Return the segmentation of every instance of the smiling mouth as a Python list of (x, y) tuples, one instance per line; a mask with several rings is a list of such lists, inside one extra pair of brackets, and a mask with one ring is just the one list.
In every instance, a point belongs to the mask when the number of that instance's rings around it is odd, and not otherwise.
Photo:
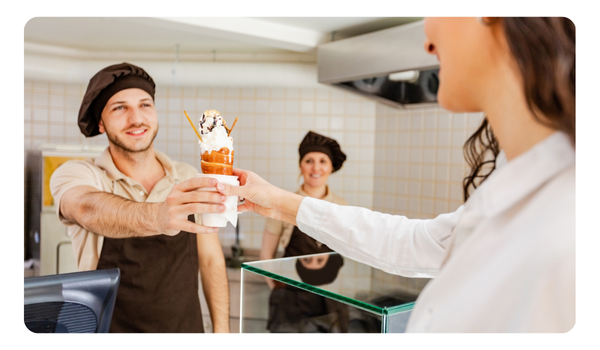
[(310, 177), (313, 178), (319, 178), (322, 176), (319, 174), (311, 174)]
[(127, 132), (128, 135), (137, 136), (138, 136), (142, 135), (146, 133), (147, 129), (143, 129), (141, 130), (136, 130)]

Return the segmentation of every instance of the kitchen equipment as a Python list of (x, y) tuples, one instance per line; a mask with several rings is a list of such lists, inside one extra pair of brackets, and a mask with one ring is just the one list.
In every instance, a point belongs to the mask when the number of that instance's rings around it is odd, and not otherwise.
[(416, 22), (379, 31), (319, 45), (317, 53), (318, 77), (319, 83), (343, 89), (394, 107), (421, 106), (425, 104), (436, 104), (439, 84), (439, 63), (436, 57), (425, 52), (423, 45), (426, 39), (423, 26), (423, 21)]

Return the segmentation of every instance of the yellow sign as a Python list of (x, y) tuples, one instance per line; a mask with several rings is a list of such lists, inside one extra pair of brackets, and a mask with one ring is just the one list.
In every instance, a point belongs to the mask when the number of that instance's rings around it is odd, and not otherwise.
[(43, 206), (51, 206), (54, 204), (54, 200), (51, 194), (49, 185), (50, 179), (53, 173), (58, 167), (64, 163), (69, 160), (76, 159), (85, 159), (88, 157), (62, 157), (55, 156), (51, 157), (44, 157), (44, 162), (43, 167), (44, 171), (43, 178)]

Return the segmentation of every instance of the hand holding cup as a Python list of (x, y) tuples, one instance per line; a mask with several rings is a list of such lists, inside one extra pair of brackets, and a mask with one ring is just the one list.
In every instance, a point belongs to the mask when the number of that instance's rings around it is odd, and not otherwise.
[(208, 227), (201, 224), (188, 221), (189, 214), (204, 213), (221, 213), (225, 211), (225, 204), (227, 197), (217, 192), (199, 191), (197, 189), (208, 188), (215, 188), (218, 182), (215, 178), (193, 178), (175, 185), (167, 197), (165, 201), (161, 203), (158, 211), (157, 224), (161, 232), (172, 237), (181, 231), (185, 231), (199, 234), (206, 233), (213, 233), (218, 232), (218, 228), (214, 227)]

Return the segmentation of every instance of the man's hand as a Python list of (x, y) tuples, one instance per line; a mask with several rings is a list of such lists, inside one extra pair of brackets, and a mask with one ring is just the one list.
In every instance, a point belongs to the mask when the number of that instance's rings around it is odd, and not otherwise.
[(213, 178), (201, 177), (195, 177), (174, 186), (167, 198), (159, 207), (157, 221), (157, 225), (162, 232), (167, 235), (172, 236), (177, 234), (181, 231), (186, 231), (197, 234), (212, 233), (218, 232), (218, 228), (208, 227), (188, 221), (188, 215), (199, 213), (218, 213), (226, 211), (224, 203), (228, 197), (217, 192), (201, 191), (197, 190), (201, 188), (214, 188), (217, 184), (217, 180)]

